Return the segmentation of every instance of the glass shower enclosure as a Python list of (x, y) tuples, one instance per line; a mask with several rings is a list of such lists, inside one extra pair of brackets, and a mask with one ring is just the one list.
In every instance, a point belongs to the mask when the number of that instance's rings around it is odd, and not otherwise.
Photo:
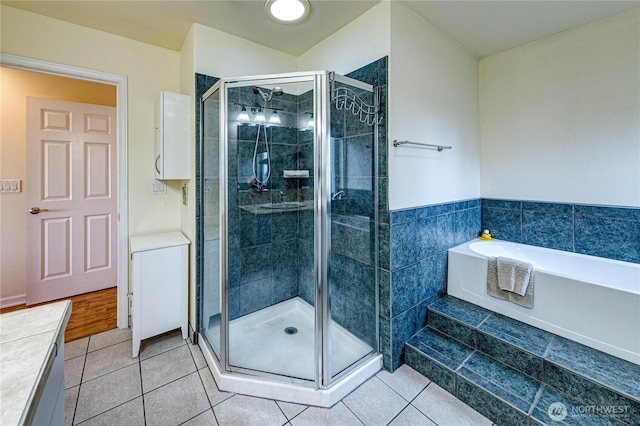
[(317, 389), (326, 389), (378, 354), (377, 216), (378, 212), (377, 176), (377, 136), (379, 93), (371, 85), (326, 71), (221, 79), (204, 95), (201, 107), (200, 203), (203, 207), (198, 229), (200, 238), (199, 333), (214, 356), (221, 374), (256, 377), (264, 381), (286, 382)]

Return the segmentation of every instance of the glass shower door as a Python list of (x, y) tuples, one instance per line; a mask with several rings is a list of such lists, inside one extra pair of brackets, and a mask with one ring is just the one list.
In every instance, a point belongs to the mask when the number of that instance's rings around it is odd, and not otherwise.
[(218, 83), (209, 91), (210, 95), (204, 99), (202, 106), (202, 146), (201, 153), (202, 157), (201, 166), (201, 197), (203, 217), (201, 221), (203, 241), (202, 272), (202, 289), (200, 295), (200, 327), (218, 357), (220, 357), (221, 310), (220, 253), (221, 248), (220, 217), (220, 184), (219, 161), (220, 129), (220, 84)]
[(331, 122), (331, 199), (331, 255), (329, 261), (330, 268), (331, 320), (331, 377), (333, 378), (377, 348), (377, 242), (376, 223), (377, 219), (376, 166), (376, 137), (377, 101), (373, 88), (369, 85), (340, 76), (335, 76), (335, 81), (331, 90), (330, 116)]
[(313, 128), (308, 126), (313, 110), (313, 76), (278, 79), (260, 79), (232, 82), (226, 85), (226, 109), (228, 174), (228, 315), (228, 368), (249, 373), (265, 373), (308, 381), (315, 381), (316, 340), (314, 262)]

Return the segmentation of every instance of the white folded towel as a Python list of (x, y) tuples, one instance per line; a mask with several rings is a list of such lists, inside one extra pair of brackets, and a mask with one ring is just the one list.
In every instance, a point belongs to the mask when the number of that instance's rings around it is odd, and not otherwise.
[(501, 290), (509, 291), (517, 294), (521, 296), (525, 295), (533, 274), (533, 266), (532, 264), (514, 259), (503, 257), (497, 257), (497, 267), (498, 285)]

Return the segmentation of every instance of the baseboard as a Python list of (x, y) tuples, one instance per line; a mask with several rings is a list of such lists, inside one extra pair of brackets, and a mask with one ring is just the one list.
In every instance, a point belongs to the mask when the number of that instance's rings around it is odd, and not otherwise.
[(17, 305), (26, 304), (26, 294), (22, 294), (22, 295), (13, 296), (0, 299), (0, 309), (16, 306)]

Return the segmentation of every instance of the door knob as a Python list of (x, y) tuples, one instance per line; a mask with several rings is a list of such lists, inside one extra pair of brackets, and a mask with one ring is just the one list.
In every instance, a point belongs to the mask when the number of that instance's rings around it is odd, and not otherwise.
[(42, 209), (36, 206), (32, 207), (27, 211), (31, 214), (38, 214), (41, 212), (47, 212), (50, 210), (46, 209)]

